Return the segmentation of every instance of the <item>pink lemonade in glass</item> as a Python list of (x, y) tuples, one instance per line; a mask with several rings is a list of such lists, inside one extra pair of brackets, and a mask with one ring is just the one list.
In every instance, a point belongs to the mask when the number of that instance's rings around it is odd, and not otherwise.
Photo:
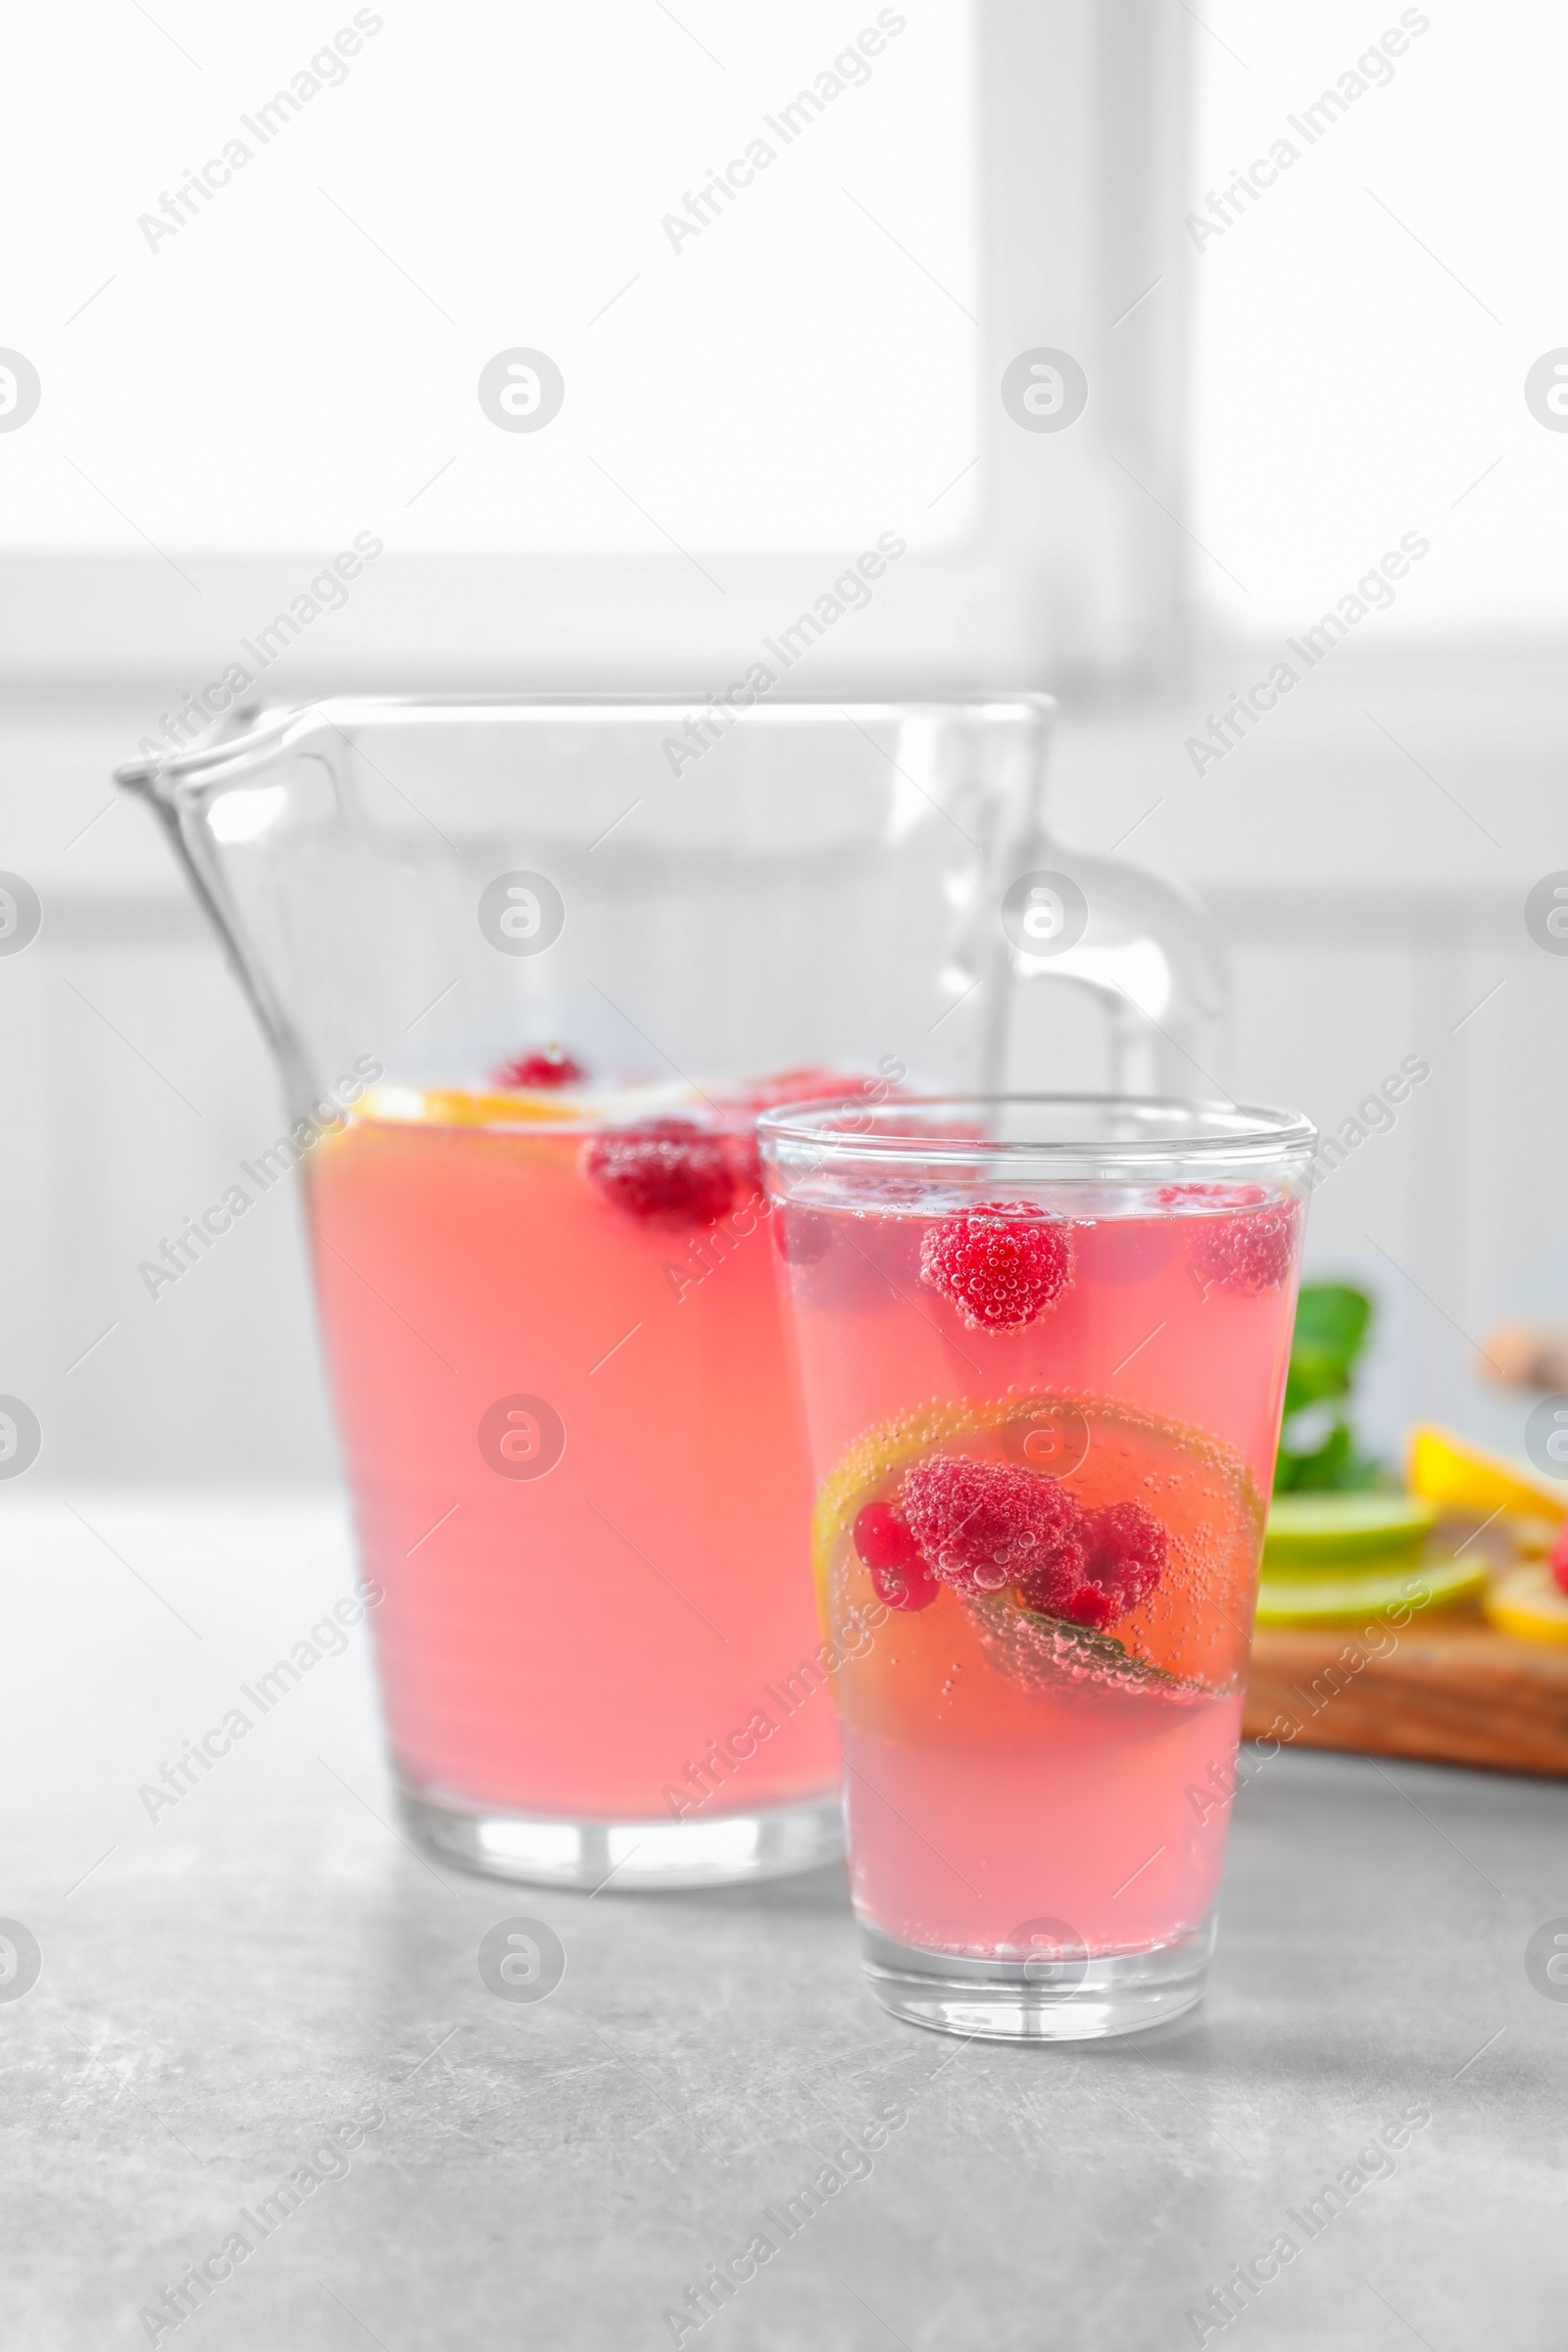
[(855, 1086), (800, 1071), (716, 1103), (689, 1088), (593, 1088), (564, 1055), (524, 1057), (501, 1087), (376, 1087), (310, 1158), (310, 1218), (326, 1351), (367, 1574), (385, 1591), (373, 1619), (389, 1736), (405, 1801), (420, 1833), (485, 1869), (568, 1883), (687, 1885), (805, 1866), (838, 1850), (837, 1724), (813, 1661), (820, 1644), (808, 1559), (808, 1481), (783, 1336), (770, 1202), (760, 1189), (754, 1112), (765, 1101)]
[(1108, 1179), (1060, 1175), (1051, 1157), (949, 1135), (950, 1166), (930, 1127), (902, 1158), (883, 1148), (885, 1112), (865, 1138), (767, 1144), (818, 1489), (812, 1537), (825, 1619), (848, 1654), (835, 1680), (844, 1740), (853, 1887), (878, 1993), (902, 2014), (966, 2032), (1061, 2034), (1125, 2031), (1199, 1998), (1221, 1872), (1260, 1544), (1281, 1416), (1303, 1207), (1275, 1134), (1265, 1137), (1262, 1172), (1190, 1173), (1177, 1139), (1143, 1176), (1135, 1137)]

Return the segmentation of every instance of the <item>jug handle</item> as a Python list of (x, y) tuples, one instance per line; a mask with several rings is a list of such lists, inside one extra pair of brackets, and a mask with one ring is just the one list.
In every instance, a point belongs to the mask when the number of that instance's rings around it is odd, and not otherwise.
[[(1018, 924), (1003, 929), (1012, 1006), (1020, 1006), (1026, 985), (1037, 980), (1070, 981), (1097, 997), (1106, 1017), (1109, 1042), (1109, 1091), (1115, 1095), (1153, 1094), (1193, 1101), (1233, 1102), (1224, 1080), (1231, 991), (1226, 958), (1212, 920), (1195, 894), (1179, 884), (1118, 859), (1071, 854), (1041, 843), (1028, 859), (1013, 857), (1013, 871), (1054, 873), (1075, 885), (1081, 899), (1081, 923), (1068, 910), (1059, 928), (1070, 944), (1055, 947), (1044, 936), (1037, 954), (1018, 942)], [(1004, 1082), (1000, 1068), (987, 1077), (990, 1088)]]

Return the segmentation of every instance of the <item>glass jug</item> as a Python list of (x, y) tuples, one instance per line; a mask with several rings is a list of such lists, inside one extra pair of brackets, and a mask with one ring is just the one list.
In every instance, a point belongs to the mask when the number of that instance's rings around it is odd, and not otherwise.
[[(496, 1875), (573, 1886), (689, 1886), (810, 1867), (838, 1848), (838, 1759), (830, 1681), (845, 1660), (817, 1624), (808, 1561), (808, 1489), (773, 1264), (781, 1245), (757, 1164), (755, 1118), (781, 1102), (1000, 1089), (1026, 1049), (1035, 1085), (1073, 1082), (1053, 1060), (1072, 998), (1102, 1014), (1102, 1091), (1209, 1097), (1223, 977), (1201, 916), (1178, 893), (1130, 867), (1054, 849), (1041, 813), (1050, 703), (1024, 697), (937, 704), (708, 706), (662, 701), (344, 699), (234, 718), (188, 753), (118, 772), (162, 817), (281, 1062), (289, 1124), (253, 1171), (262, 1188), (297, 1167), (306, 1189), (317, 1293), (374, 1634), (389, 1740), (405, 1817), (435, 1847)], [(867, 1262), (862, 1306), (884, 1278)]]

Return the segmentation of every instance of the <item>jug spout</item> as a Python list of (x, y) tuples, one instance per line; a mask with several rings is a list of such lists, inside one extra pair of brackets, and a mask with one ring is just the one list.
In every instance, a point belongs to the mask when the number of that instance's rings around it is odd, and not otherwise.
[[(220, 715), (181, 753), (141, 758), (121, 764), (112, 771), (115, 785), (145, 801), (164, 831), (199, 904), (213, 925), (225, 958), (282, 1068), (288, 1100), (295, 1102), (311, 1092), (312, 1075), (304, 1043), (243, 930), (240, 910), (216, 852), (209, 795), (221, 790), (225, 776), (242, 777), (254, 768), (257, 747), (277, 729), (261, 702), (248, 700)], [(231, 746), (236, 754), (231, 762), (224, 758)]]

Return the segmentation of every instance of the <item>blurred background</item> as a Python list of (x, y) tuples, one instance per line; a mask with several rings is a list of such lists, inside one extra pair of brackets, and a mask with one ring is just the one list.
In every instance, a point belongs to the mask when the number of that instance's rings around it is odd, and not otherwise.
[[(1222, 1077), (1237, 1096), (1303, 1107), (1345, 1150), (1312, 1205), (1307, 1270), (1362, 1282), (1381, 1307), (1359, 1422), (1375, 1451), (1426, 1414), (1518, 1451), (1531, 1397), (1481, 1383), (1476, 1348), (1497, 1317), (1568, 1318), (1568, 1102), (1562, 1083), (1568, 964), (1526, 901), (1568, 861), (1562, 740), (1568, 409), (1552, 405), (1568, 332), (1556, 147), (1568, 26), (1540, 0), (1485, 15), (1344, 0), (1310, 12), (1213, 0), (943, 0), (757, 11), (719, 0), (601, 0), (591, 11), (284, 1), (258, 17), (183, 0), (88, 0), (12, 30), (13, 88), (72, 91), (71, 110), (13, 108), (0, 168), (12, 238), (0, 316), (0, 868), (37, 893), (38, 936), (0, 961), (5, 1269), (0, 1389), (31, 1402), (46, 1436), (34, 1482), (316, 1482), (331, 1465), (294, 1188), (280, 1184), (191, 1279), (149, 1298), (136, 1268), (279, 1130), (278, 1086), (252, 1018), (144, 809), (111, 793), (112, 764), (187, 741), (235, 664), (270, 702), (339, 690), (667, 687), (704, 699), (885, 533), (908, 552), (802, 660), (792, 692), (1049, 689), (1062, 701), (1051, 813), (1065, 846), (1133, 859), (1200, 893), (1232, 960), (1236, 1003)], [(563, 397), (542, 425), (512, 430), (483, 371), (515, 351)], [(1064, 424), (1017, 390), (1039, 351), (1077, 363), (1088, 400)], [(1223, 716), (1283, 662), (1296, 683), (1245, 724)], [(1429, 1069), (1395, 1112), (1356, 1109), (1412, 1059)], [(359, 546), (360, 575), (311, 593), (337, 553)]]

